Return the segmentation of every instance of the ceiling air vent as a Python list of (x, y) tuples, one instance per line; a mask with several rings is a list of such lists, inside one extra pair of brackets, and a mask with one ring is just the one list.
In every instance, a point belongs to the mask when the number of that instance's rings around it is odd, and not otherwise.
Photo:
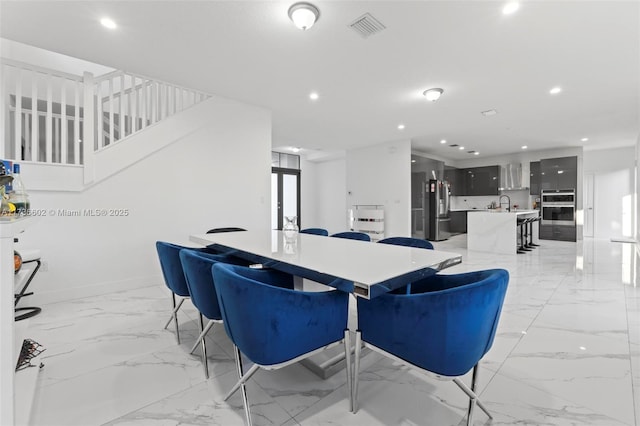
[(366, 13), (354, 21), (348, 26), (351, 28), (362, 37), (366, 38), (381, 31), (385, 29), (386, 27), (369, 13)]

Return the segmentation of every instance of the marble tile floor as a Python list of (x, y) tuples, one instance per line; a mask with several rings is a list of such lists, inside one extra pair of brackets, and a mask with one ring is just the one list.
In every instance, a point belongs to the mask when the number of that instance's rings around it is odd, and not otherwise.
[[(474, 425), (567, 425), (640, 426), (640, 261), (633, 245), (592, 239), (577, 243), (543, 241), (540, 248), (525, 255), (501, 256), (467, 251), (465, 235), (435, 244), (437, 249), (463, 253), (463, 263), (445, 272), (450, 273), (498, 267), (509, 269), (511, 278), (496, 339), (481, 365), (479, 380), (480, 396), (495, 417), (492, 422), (477, 408)], [(170, 298), (164, 284), (48, 305), (29, 324), (29, 335), (47, 348), (42, 360), (45, 365), (39, 375), (31, 424), (48, 426), (97, 425), (244, 425), (242, 402), (237, 393), (227, 403), (221, 399), (236, 379), (231, 345), (221, 325), (208, 335), (210, 380), (204, 379), (199, 353), (188, 355), (198, 330), (196, 310), (190, 305), (180, 312), (182, 344), (177, 345), (173, 331), (161, 329), (170, 312)], [(466, 396), (451, 382), (438, 380), (400, 366), (374, 353), (365, 358), (360, 378), (360, 408), (356, 415), (349, 412), (345, 376), (342, 372), (324, 381), (299, 364), (274, 372), (258, 372), (248, 387), (254, 425), (355, 425), (456, 426), (465, 424)]]

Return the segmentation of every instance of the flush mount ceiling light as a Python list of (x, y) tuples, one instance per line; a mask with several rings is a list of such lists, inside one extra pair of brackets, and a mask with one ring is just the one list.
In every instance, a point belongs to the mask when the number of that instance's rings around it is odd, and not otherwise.
[(291, 6), (288, 11), (288, 15), (292, 21), (299, 29), (306, 30), (312, 27), (315, 23), (319, 17), (320, 13), (318, 8), (311, 4), (303, 2), (299, 2)]
[(100, 20), (100, 23), (105, 27), (109, 29), (113, 29), (117, 28), (117, 24), (111, 19), (106, 17)]
[(502, 13), (506, 15), (508, 15), (512, 14), (518, 10), (519, 8), (519, 3), (517, 2), (508, 2), (503, 8)]
[(439, 88), (430, 88), (432, 89), (425, 90), (423, 93), (427, 100), (434, 102), (438, 100), (442, 94), (443, 93), (443, 89)]

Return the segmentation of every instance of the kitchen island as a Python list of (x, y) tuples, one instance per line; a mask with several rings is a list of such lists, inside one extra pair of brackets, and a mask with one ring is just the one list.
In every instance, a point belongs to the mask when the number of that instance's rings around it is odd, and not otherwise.
[[(489, 252), (499, 254), (517, 254), (518, 240), (520, 232), (517, 222), (518, 218), (526, 218), (539, 216), (539, 210), (517, 210), (509, 211), (497, 209), (493, 210), (469, 210), (467, 216), (467, 247), (469, 250)], [(538, 222), (533, 223), (533, 241), (535, 244), (538, 240)]]

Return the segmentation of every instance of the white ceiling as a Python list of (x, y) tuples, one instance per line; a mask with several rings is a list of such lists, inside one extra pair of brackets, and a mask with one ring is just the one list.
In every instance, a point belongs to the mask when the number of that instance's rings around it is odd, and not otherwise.
[[(4, 1), (0, 2), (0, 37), (269, 108), (273, 114), (273, 147), (295, 146), (327, 152), (390, 141), (411, 139), (413, 148), (452, 160), (470, 159), (467, 150), (478, 150), (483, 157), (518, 152), (523, 144), (534, 150), (583, 145), (587, 148), (635, 145), (639, 134), (640, 64), (640, 3), (636, 1), (570, 1), (544, 0), (524, 2), (516, 13), (507, 17), (501, 13), (502, 1), (313, 1), (322, 14), (315, 26), (304, 33), (288, 20), (287, 11), (293, 1), (75, 1)], [(385, 25), (387, 29), (364, 40), (347, 26), (367, 11)], [(442, 98), (433, 104), (420, 95), (431, 86), (445, 89)], [(110, 32), (97, 22), (104, 16), (110, 16), (120, 27)], [(495, 109), (499, 114), (485, 118), (480, 111)], [(559, 85), (564, 91), (552, 97), (548, 90)], [(321, 98), (313, 103), (307, 96), (316, 90)], [(464, 152), (446, 145), (453, 143), (465, 146)], [(396, 128), (401, 122), (407, 127), (402, 131)]]

